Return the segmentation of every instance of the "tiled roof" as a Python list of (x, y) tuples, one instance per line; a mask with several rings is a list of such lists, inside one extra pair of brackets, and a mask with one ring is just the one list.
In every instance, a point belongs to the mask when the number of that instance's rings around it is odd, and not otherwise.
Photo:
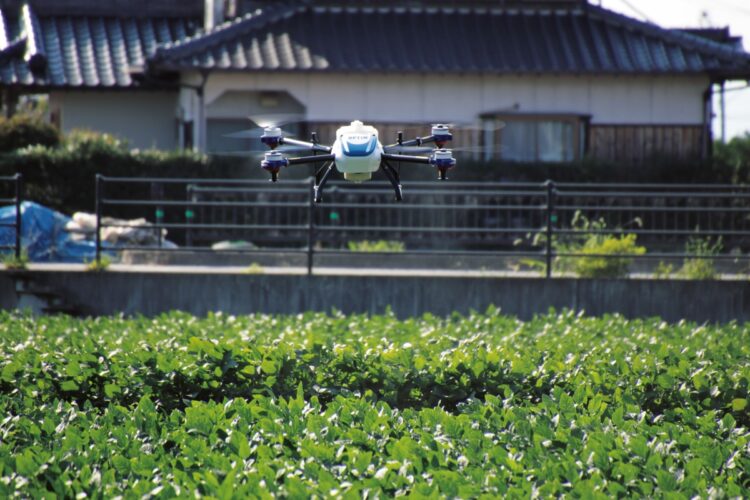
[(37, 16), (28, 6), (24, 6), (17, 18), (8, 16), (6, 12), (0, 12), (0, 85), (28, 87), (91, 87), (106, 88), (129, 87), (135, 84), (131, 72), (144, 67), (148, 57), (154, 53), (159, 45), (185, 39), (195, 32), (198, 23), (191, 19), (173, 18), (147, 18), (103, 16)]
[(159, 49), (153, 62), (170, 69), (196, 68), (225, 70), (304, 71), (355, 71), (530, 73), (606, 73), (619, 74), (698, 73), (750, 76), (750, 55), (737, 49), (684, 31), (663, 29), (590, 5), (564, 9), (527, 9), (416, 7), (316, 7), (299, 4), (295, 6), (274, 7), (249, 15), (218, 30)]
[(0, 86), (17, 86), (23, 88), (111, 88), (144, 85), (134, 75), (149, 69), (166, 70), (198, 69), (232, 71), (404, 72), (527, 74), (706, 74), (716, 77), (750, 78), (750, 55), (739, 49), (736, 43), (721, 43), (695, 33), (665, 29), (589, 5), (574, 4), (564, 8), (494, 8), (481, 5), (473, 7), (399, 7), (388, 1), (384, 6), (325, 6), (308, 0), (289, 0), (273, 4), (204, 33), (198, 29), (200, 22), (191, 18), (163, 17), (121, 17), (113, 15), (36, 15), (28, 5), (13, 13), (0, 11)]

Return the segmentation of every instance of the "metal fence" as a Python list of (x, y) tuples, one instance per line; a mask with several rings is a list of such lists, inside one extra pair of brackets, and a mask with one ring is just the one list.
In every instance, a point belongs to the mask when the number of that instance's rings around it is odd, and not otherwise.
[(21, 211), (22, 197), (22, 190), (23, 186), (21, 173), (13, 176), (0, 177), (0, 192), (4, 196), (0, 198), (0, 205), (15, 205), (15, 220), (12, 222), (0, 222), (0, 228), (4, 227), (13, 228), (14, 234), (14, 243), (11, 245), (4, 245), (0, 244), (0, 252), (11, 250), (14, 254), (16, 259), (20, 259), (22, 252), (22, 215)]
[[(350, 254), (349, 245), (361, 241), (395, 241), (406, 246), (397, 253), (405, 255), (464, 255), (512, 258), (542, 265), (548, 278), (556, 263), (566, 259), (624, 259), (623, 255), (595, 251), (598, 247), (585, 248), (585, 241), (593, 237), (632, 235), (649, 251), (641, 255), (627, 255), (627, 259), (644, 260), (702, 259), (744, 261), (750, 259), (750, 187), (726, 185), (627, 184), (517, 183), (444, 183), (410, 182), (404, 189), (405, 202), (395, 204), (390, 186), (380, 182), (330, 184), (320, 205), (313, 204), (313, 180), (280, 182), (273, 185), (263, 181), (215, 179), (116, 178), (97, 176), (97, 260), (102, 253), (101, 229), (126, 224), (102, 220), (108, 215), (125, 213), (149, 219), (155, 231), (166, 229), (179, 248), (159, 244), (149, 251), (212, 252), (211, 244), (223, 240), (243, 240), (254, 243), (255, 248), (235, 251), (253, 252), (266, 251), (306, 254), (308, 272), (312, 272), (315, 255)], [(709, 252), (690, 251), (690, 241), (706, 242)], [(143, 249), (139, 247), (120, 247), (114, 250)]]

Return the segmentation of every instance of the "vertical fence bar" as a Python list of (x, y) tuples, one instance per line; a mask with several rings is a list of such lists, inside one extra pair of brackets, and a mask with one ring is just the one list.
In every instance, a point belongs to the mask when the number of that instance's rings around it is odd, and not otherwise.
[(96, 262), (98, 266), (101, 262), (101, 222), (102, 202), (101, 198), (103, 194), (102, 178), (100, 174), (96, 174), (95, 198), (96, 218)]
[(192, 203), (186, 207), (185, 212), (185, 218), (188, 225), (186, 229), (185, 238), (185, 243), (187, 247), (192, 247), (192, 225), (195, 219), (194, 205), (195, 201), (194, 190), (194, 184), (188, 184), (186, 188), (186, 200)]
[(552, 274), (552, 250), (553, 228), (554, 193), (555, 185), (553, 181), (547, 180), (545, 184), (546, 188), (546, 216), (547, 220), (546, 229), (546, 246), (545, 250), (546, 264), (546, 278), (551, 278)]
[[(157, 243), (158, 248), (162, 248), (162, 225), (164, 222), (165, 215), (163, 206), (157, 204), (155, 208), (155, 220)], [(151, 199), (164, 199), (164, 187), (161, 183), (155, 182), (151, 182)]]
[(314, 210), (315, 184), (316, 180), (315, 177), (310, 177), (310, 188), (308, 196), (308, 225), (307, 248), (307, 272), (308, 276), (312, 275), (314, 251), (313, 247), (315, 242), (314, 228)]
[(18, 172), (15, 176), (15, 255), (16, 259), (21, 259), (22, 231), (22, 216), (21, 212), (22, 198), (22, 175)]

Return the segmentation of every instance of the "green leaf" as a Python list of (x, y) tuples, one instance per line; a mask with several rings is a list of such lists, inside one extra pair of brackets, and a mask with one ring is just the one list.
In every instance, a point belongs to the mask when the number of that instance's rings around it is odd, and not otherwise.
[(104, 389), (105, 395), (110, 398), (114, 397), (115, 394), (117, 394), (121, 393), (121, 389), (118, 385), (109, 383), (110, 384), (105, 384)]
[(737, 398), (732, 400), (731, 405), (733, 410), (738, 412), (744, 410), (747, 406), (747, 399), (741, 398)]
[(77, 391), (79, 388), (78, 384), (74, 381), (70, 380), (65, 380), (61, 385), (61, 389), (64, 391), (72, 392), (73, 391)]
[(663, 374), (658, 375), (656, 380), (659, 386), (664, 389), (672, 389), (675, 384), (675, 378), (670, 375), (665, 373), (661, 373)]
[(21, 475), (27, 477), (32, 477), (34, 473), (38, 470), (38, 465), (35, 460), (35, 456), (33, 452), (27, 449), (22, 452), (16, 456), (16, 472)]
[(277, 365), (275, 360), (269, 358), (265, 358), (261, 364), (261, 371), (266, 374), (275, 374), (277, 371)]

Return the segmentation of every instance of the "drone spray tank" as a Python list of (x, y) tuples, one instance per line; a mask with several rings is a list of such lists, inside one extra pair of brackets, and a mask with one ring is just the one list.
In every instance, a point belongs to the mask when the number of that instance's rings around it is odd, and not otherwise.
[(360, 121), (356, 120), (349, 125), (339, 128), (336, 133), (336, 139), (331, 151), (335, 155), (336, 169), (343, 173), (346, 180), (357, 182), (368, 180), (372, 177), (372, 173), (380, 169), (380, 159), (383, 152), (383, 147), (378, 138), (378, 132), (374, 127), (365, 125)]

